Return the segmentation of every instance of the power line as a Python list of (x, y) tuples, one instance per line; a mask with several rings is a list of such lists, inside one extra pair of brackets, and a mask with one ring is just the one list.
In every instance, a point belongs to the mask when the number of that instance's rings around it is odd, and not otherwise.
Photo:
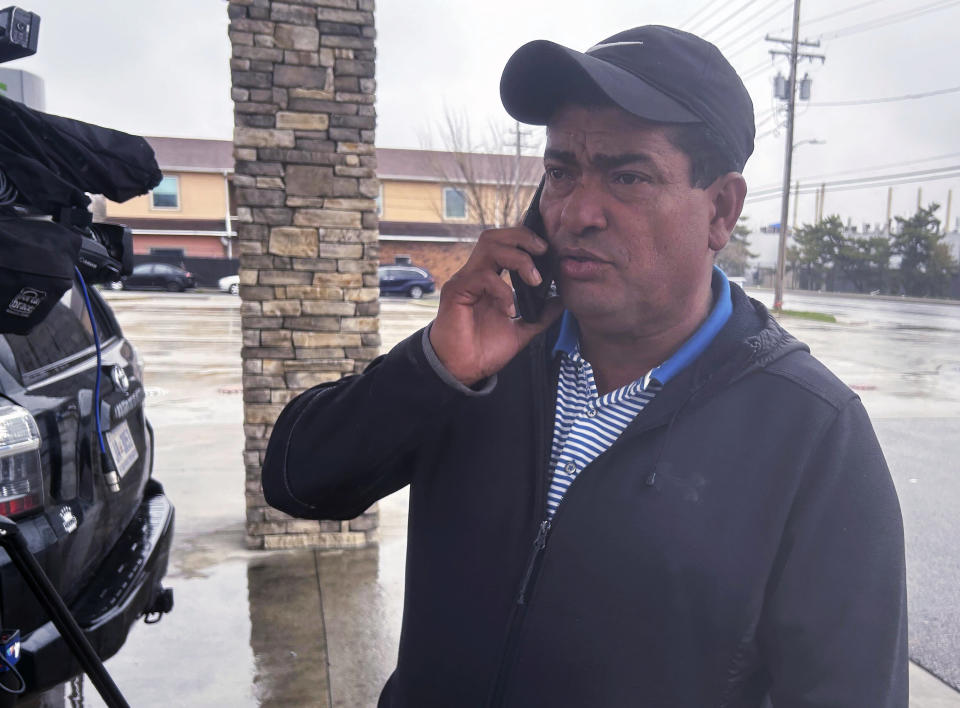
[[(754, 33), (758, 31), (760, 27), (764, 26), (789, 7), (783, 0), (772, 0), (751, 17), (744, 20), (740, 28), (730, 33), (736, 36), (731, 39), (719, 38), (717, 44), (723, 44), (727, 60), (753, 46), (749, 45), (732, 52), (732, 48), (745, 40), (753, 38)], [(772, 8), (779, 5), (777, 9), (768, 16), (760, 17)], [(760, 21), (755, 22), (759, 17)], [(750, 26), (744, 29), (746, 25)]]
[(718, 1), (722, 2), (722, 0), (706, 0), (706, 2), (681, 24), (680, 27), (687, 28), (694, 19), (711, 5)]
[[(857, 5), (852, 6), (807, 20), (802, 22), (801, 26), (805, 29), (811, 25), (860, 9), (883, 2), (887, 2), (890, 0), (868, 0)], [(785, 27), (781, 27), (776, 33), (782, 33), (789, 30)]]
[[(863, 187), (872, 186), (885, 186), (893, 180), (922, 181), (935, 178), (940, 179), (946, 174), (960, 174), (960, 165), (950, 165), (952, 166), (881, 175), (863, 177), (825, 182), (826, 186), (836, 191), (836, 187), (858, 185)], [(771, 196), (780, 196), (781, 186), (769, 188), (765, 190), (756, 190), (752, 196), (758, 197)], [(812, 188), (812, 184), (805, 186)], [(806, 187), (802, 186), (801, 191)]]
[(755, 128), (762, 126), (776, 118), (776, 111), (772, 109), (764, 114), (755, 118)]
[[(921, 179), (910, 178), (867, 184), (845, 185), (831, 188), (828, 182), (827, 187), (832, 192), (853, 191), (874, 188), (878, 188), (908, 184), (923, 183), (947, 179), (960, 178), (960, 170), (953, 172)], [(751, 204), (780, 198), (780, 193), (773, 193), (754, 197), (748, 196), (745, 200), (745, 204)], [(821, 185), (800, 185), (799, 195), (814, 194)]]
[(758, 0), (748, 0), (744, 4), (723, 19), (710, 29), (700, 33), (705, 38), (720, 28), (732, 19), (736, 18), (741, 13)]
[(755, 136), (755, 142), (760, 140), (773, 134), (778, 130), (779, 126), (773, 128), (763, 132)]
[[(830, 177), (861, 172), (867, 172), (882, 169), (901, 167), (909, 165), (946, 159), (953, 157), (960, 156), (960, 152), (953, 152), (941, 155), (929, 157), (883, 164), (865, 167), (861, 167), (819, 174), (809, 175), (803, 178), (809, 180), (817, 180), (826, 177)], [(781, 186), (778, 184), (759, 187), (759, 191)]]
[(745, 82), (761, 74), (770, 69), (772, 69), (775, 64), (775, 59), (768, 59), (754, 66), (740, 74), (741, 80)]
[(691, 27), (686, 31), (692, 31), (693, 28), (701, 23), (711, 19), (721, 11), (725, 7), (725, 3), (720, 2), (714, 10), (705, 16), (698, 20), (692, 23)]
[(870, 99), (828, 102), (811, 102), (807, 104), (811, 106), (826, 107), (866, 105), (913, 100), (933, 96), (955, 93), (960, 91), (960, 86), (956, 86), (917, 94), (909, 94), (900, 96)]
[(825, 39), (830, 39), (848, 36), (916, 18), (933, 12), (949, 8), (960, 4), (960, 0), (947, 0), (946, 5), (943, 0), (938, 1), (918, 8), (914, 8), (904, 12), (896, 13), (864, 22), (848, 26), (820, 36)]

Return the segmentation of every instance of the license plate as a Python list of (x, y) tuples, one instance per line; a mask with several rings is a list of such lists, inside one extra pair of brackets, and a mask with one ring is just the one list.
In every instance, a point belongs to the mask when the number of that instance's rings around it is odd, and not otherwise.
[(114, 463), (121, 478), (126, 474), (138, 458), (138, 452), (131, 432), (125, 419), (112, 429), (106, 432), (106, 438)]

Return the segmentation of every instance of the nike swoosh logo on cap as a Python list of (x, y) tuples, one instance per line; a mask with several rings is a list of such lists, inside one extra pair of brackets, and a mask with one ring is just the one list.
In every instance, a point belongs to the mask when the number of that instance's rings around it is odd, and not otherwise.
[(621, 41), (623, 42), (600, 43), (588, 49), (584, 52), (588, 54), (597, 50), (602, 49), (621, 46), (636, 46), (643, 45), (644, 41)]

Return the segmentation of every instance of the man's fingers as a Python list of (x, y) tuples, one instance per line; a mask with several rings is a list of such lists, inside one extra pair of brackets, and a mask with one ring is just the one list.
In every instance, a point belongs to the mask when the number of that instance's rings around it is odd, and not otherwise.
[(541, 282), (542, 277), (534, 264), (530, 254), (526, 251), (509, 245), (497, 243), (490, 243), (473, 260), (471, 267), (484, 270), (490, 270), (498, 274), (505, 270), (517, 271), (526, 283), (535, 286)]
[(483, 293), (495, 301), (499, 310), (508, 317), (515, 317), (516, 315), (513, 291), (512, 287), (491, 271), (485, 271), (477, 273), (477, 281), (481, 288)]

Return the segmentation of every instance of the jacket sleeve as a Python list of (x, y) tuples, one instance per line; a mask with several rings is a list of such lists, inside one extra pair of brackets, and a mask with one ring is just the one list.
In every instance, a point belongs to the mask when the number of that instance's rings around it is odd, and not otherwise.
[(908, 708), (907, 606), (902, 518), (893, 482), (868, 417), (859, 399), (853, 398), (843, 407), (822, 435), (822, 442), (807, 461), (804, 479), (796, 496), (769, 584), (758, 637), (772, 680), (771, 697), (774, 708), (843, 707)]
[(424, 352), (422, 329), (370, 364), (363, 373), (309, 389), (287, 405), (276, 422), (268, 444), (262, 469), (262, 486), (267, 503), (293, 516), (312, 519), (350, 519), (360, 514), (374, 502), (410, 483), (417, 447), (440, 427), (446, 408), (465, 394), (442, 380)]

